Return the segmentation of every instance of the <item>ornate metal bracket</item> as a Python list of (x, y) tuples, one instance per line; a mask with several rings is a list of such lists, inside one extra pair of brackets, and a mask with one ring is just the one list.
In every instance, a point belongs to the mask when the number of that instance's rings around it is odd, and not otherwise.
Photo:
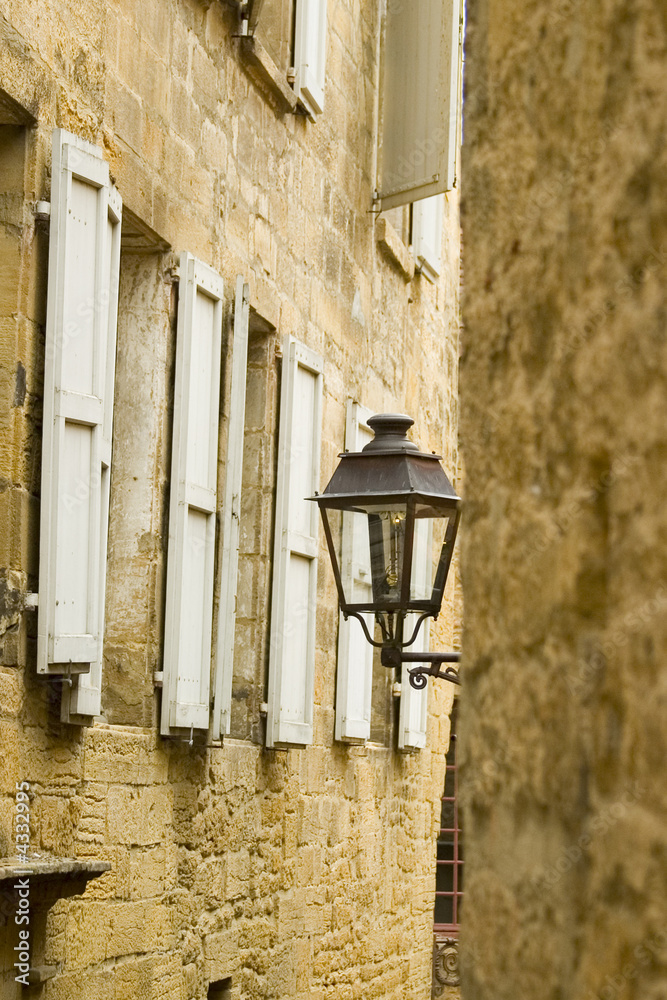
[(441, 939), (434, 937), (433, 974), (432, 998), (442, 997), (445, 987), (455, 987), (460, 985), (458, 942), (455, 938), (448, 937)]
[[(416, 652), (394, 647), (382, 648), (381, 661), (384, 666), (396, 668), (400, 667), (402, 663), (417, 663), (421, 665), (409, 670), (410, 685), (417, 690), (425, 688), (429, 676), (440, 679), (447, 680), (458, 685), (461, 683), (457, 670), (452, 666), (447, 667), (442, 671), (439, 666), (444, 663), (456, 663), (460, 662), (461, 653), (457, 652), (440, 653), (434, 652)], [(423, 666), (428, 662), (432, 666)]]

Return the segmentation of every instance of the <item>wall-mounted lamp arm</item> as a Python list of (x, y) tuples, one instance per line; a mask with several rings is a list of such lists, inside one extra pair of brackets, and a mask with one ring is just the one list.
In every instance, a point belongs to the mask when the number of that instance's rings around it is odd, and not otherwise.
[(431, 667), (421, 666), (409, 669), (410, 685), (417, 689), (423, 689), (426, 685), (428, 676), (447, 680), (460, 686), (461, 681), (457, 671), (454, 667), (448, 667), (440, 671), (440, 665), (444, 663), (459, 663), (461, 656), (460, 652), (450, 652), (446, 653), (406, 651), (397, 647), (386, 648), (382, 648), (381, 661), (384, 666), (397, 669), (404, 663), (430, 663)]

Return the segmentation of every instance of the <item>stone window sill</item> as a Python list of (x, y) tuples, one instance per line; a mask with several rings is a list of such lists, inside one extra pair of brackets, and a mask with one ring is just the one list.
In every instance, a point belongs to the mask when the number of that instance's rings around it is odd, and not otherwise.
[(244, 56), (246, 69), (262, 93), (278, 111), (295, 113), (299, 113), (299, 104), (297, 96), (289, 84), (285, 75), (276, 65), (260, 41), (254, 36), (239, 36), (241, 50)]
[(400, 271), (406, 282), (411, 282), (415, 275), (415, 261), (411, 248), (406, 247), (396, 231), (386, 218), (379, 217), (376, 224), (376, 241), (382, 255)]

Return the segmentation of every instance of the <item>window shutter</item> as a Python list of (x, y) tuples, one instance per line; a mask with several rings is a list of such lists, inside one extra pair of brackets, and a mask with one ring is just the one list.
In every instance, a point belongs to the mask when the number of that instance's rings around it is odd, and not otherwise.
[(169, 528), (161, 732), (166, 736), (175, 729), (207, 729), (209, 724), (210, 679), (217, 488), (217, 473), (223, 281), (219, 275), (187, 252), (181, 255), (177, 335)]
[(101, 714), (101, 699), (106, 581), (112, 441), (118, 299), (118, 286), (120, 255), (122, 201), (116, 189), (112, 186), (109, 191), (107, 238), (107, 251), (109, 295), (106, 347), (106, 377), (102, 431), (101, 492), (101, 501), (99, 611), (100, 631), (97, 656), (88, 673), (77, 674), (72, 677), (72, 685), (63, 687), (61, 707), (62, 722), (86, 724), (92, 716)]
[(249, 308), (249, 288), (238, 275), (236, 285), (229, 422), (224, 501), (221, 517), (220, 595), (216, 652), (214, 712), (212, 738), (217, 739), (230, 732), (230, 720), (238, 575), (239, 540), (245, 415)]
[(440, 275), (441, 263), (444, 205), (444, 195), (437, 195), (415, 203), (412, 208), (412, 241), (414, 255), (419, 267), (420, 271), (433, 281)]
[(327, 36), (327, 0), (296, 0), (295, 52), (295, 91), (312, 117), (323, 112), (324, 103)]
[(312, 743), (319, 513), (316, 504), (305, 499), (319, 489), (320, 442), (323, 384), (323, 359), (288, 335), (285, 342), (281, 388), (275, 531), (268, 694), (267, 746), (305, 745)]
[[(45, 355), (40, 532), (40, 559), (37, 668), (40, 674), (93, 671), (95, 676), (85, 682), (98, 691), (101, 667), (114, 374), (120, 235), (121, 200), (110, 184), (108, 166), (98, 148), (61, 129), (53, 132), (51, 214)], [(99, 711), (99, 697), (93, 711)]]
[[(361, 625), (355, 618), (349, 618), (346, 622), (341, 613), (339, 623), (336, 700), (335, 739), (358, 744), (370, 738), (373, 649), (363, 633)], [(342, 516), (341, 551), (341, 573), (344, 589), (355, 592), (355, 600), (363, 601), (372, 596), (370, 560), (359, 563), (360, 553), (368, 552), (368, 544), (362, 533), (368, 532), (366, 515), (344, 512)], [(373, 439), (373, 433), (367, 422), (374, 412), (349, 399), (347, 403), (345, 441), (345, 450), (358, 452)], [(374, 628), (373, 614), (366, 614), (365, 618), (371, 636)]]
[(460, 0), (421, 0), (417, 3), (409, 3), (404, 0), (387, 0), (382, 49), (382, 110), (379, 134), (379, 158), (378, 196), (383, 210), (441, 193), (454, 187), (457, 149), (460, 33)]
[[(408, 663), (402, 665), (398, 742), (399, 750), (414, 750), (424, 748), (426, 744), (428, 693), (428, 686), (420, 691), (410, 685), (409, 670), (419, 664)], [(429, 597), (432, 577), (432, 548), (433, 544), (432, 529), (430, 521), (415, 521), (414, 555), (413, 560), (413, 578), (419, 589), (415, 588), (415, 597)], [(428, 652), (430, 647), (430, 619), (426, 619), (421, 625), (416, 639), (410, 648), (416, 651)], [(409, 639), (419, 617), (416, 613), (405, 616), (404, 637)]]

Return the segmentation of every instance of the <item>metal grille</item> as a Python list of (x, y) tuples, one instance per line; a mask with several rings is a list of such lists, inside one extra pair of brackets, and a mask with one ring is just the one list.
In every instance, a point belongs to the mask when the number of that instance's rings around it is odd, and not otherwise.
[(435, 907), (434, 918), (434, 931), (436, 935), (456, 936), (459, 930), (460, 910), (463, 893), (463, 846), (458, 804), (458, 778), (456, 758), (456, 729), (458, 701), (456, 700), (452, 709), (450, 746), (446, 759), (446, 769), (445, 786), (441, 809), (441, 823), (437, 846)]

